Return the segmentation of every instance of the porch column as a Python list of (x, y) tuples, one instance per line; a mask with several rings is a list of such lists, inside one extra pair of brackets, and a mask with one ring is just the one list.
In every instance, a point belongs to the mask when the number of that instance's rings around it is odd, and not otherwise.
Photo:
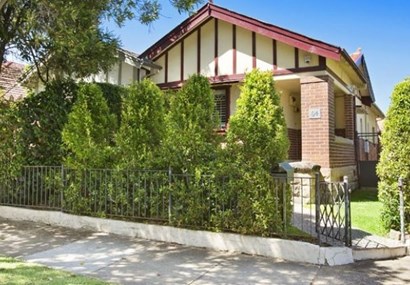
[(345, 119), (345, 137), (349, 139), (354, 140), (355, 136), (355, 99), (354, 95), (346, 94), (344, 98)]
[(302, 149), (302, 161), (312, 162), (319, 165), (323, 168), (331, 168), (331, 163), (330, 157), (331, 149), (331, 143), (333, 143), (335, 138), (335, 112), (334, 83), (332, 78), (328, 76), (322, 76), (314, 77), (309, 77), (301, 78), (300, 82), (301, 86), (301, 115)]

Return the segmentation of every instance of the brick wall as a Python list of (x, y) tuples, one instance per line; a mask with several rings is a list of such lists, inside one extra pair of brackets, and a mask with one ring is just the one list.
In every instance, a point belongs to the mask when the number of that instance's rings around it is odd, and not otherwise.
[(290, 142), (290, 146), (289, 150), (288, 155), (289, 160), (298, 161), (300, 161), (302, 157), (301, 150), (302, 152), (301, 135), (301, 130), (294, 129), (288, 128), (288, 137)]
[(344, 98), (345, 119), (345, 137), (349, 139), (354, 140), (355, 132), (355, 122), (356, 118), (355, 113), (355, 100), (354, 96), (346, 94)]
[(337, 142), (333, 142), (331, 145), (331, 162), (330, 167), (332, 168), (348, 166), (356, 165), (355, 158), (355, 148), (353, 144), (354, 143)]
[[(301, 111), (302, 133), (302, 160), (316, 163), (322, 166), (322, 168), (329, 168), (331, 165), (330, 159), (331, 147), (331, 143), (333, 143), (335, 138), (335, 109), (334, 86), (333, 79), (328, 76), (322, 76), (318, 77), (309, 77), (301, 78)], [(320, 109), (320, 118), (313, 119), (309, 117), (309, 109)]]

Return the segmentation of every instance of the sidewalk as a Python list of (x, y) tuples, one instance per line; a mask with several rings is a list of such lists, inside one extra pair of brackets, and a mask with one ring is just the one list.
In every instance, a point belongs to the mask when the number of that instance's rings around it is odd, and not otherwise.
[(348, 266), (330, 267), (295, 263), (272, 259), (232, 253), (211, 251), (203, 249), (182, 246), (100, 233), (96, 233), (85, 230), (76, 231), (69, 229), (28, 222), (16, 222), (0, 218), (0, 254), (15, 257), (80, 274), (84, 274), (121, 284), (406, 284), (410, 283), (410, 258), (406, 257), (401, 259), (389, 261), (374, 261), (359, 262)]

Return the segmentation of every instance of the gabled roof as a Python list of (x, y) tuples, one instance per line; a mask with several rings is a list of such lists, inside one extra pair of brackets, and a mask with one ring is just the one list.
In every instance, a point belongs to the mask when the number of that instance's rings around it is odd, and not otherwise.
[(212, 18), (218, 19), (257, 33), (312, 53), (339, 61), (343, 52), (341, 48), (291, 31), (235, 12), (208, 2), (194, 14), (171, 31), (140, 55), (141, 58), (155, 59), (161, 53), (170, 47), (181, 38), (188, 34), (203, 23)]
[(124, 49), (125, 48), (118, 48), (119, 57), (120, 56), (121, 56), (131, 64), (137, 67), (138, 68), (142, 68), (150, 70), (151, 69), (162, 69), (162, 67), (156, 64), (150, 60), (148, 59), (144, 59), (140, 58), (138, 54), (132, 51)]
[(4, 93), (4, 98), (7, 100), (12, 100), (12, 101), (21, 99), (26, 96), (26, 92), (20, 84), (20, 79), (24, 71), (25, 65), (15, 62), (7, 61), (2, 64), (2, 70), (0, 74), (0, 88)]
[(366, 94), (363, 94), (362, 97), (367, 98), (365, 97), (370, 98), (370, 103), (368, 99), (366, 99), (362, 102), (367, 105), (371, 104), (371, 103), (375, 102), (375, 98), (371, 82), (370, 77), (364, 55), (361, 48), (358, 48), (354, 53), (350, 55), (351, 58), (362, 73), (363, 74), (367, 84), (367, 90)]

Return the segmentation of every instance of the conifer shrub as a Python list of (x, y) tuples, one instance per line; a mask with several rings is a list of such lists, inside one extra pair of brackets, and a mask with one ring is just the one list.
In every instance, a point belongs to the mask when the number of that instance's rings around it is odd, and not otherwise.
[(164, 165), (170, 166), (174, 174), (183, 174), (182, 176), (174, 175), (171, 190), (172, 200), (180, 203), (174, 204), (173, 221), (174, 225), (195, 225), (206, 227), (203, 223), (209, 213), (209, 202), (202, 199), (211, 191), (205, 185), (208, 178), (204, 177), (212, 171), (212, 165), (216, 158), (217, 149), (219, 144), (219, 137), (216, 131), (218, 127), (218, 117), (215, 109), (214, 98), (208, 79), (201, 75), (192, 75), (178, 92), (172, 93), (169, 99), (169, 111), (166, 117), (166, 133), (163, 151)]
[(117, 129), (117, 125), (115, 115), (111, 113), (101, 90), (99, 86), (95, 84), (81, 84), (78, 93), (78, 97), (72, 108), (67, 121), (62, 132), (63, 145), (68, 154), (65, 159), (65, 165), (69, 167), (78, 169), (95, 168), (109, 168), (113, 166), (114, 159), (113, 155), (114, 145), (114, 135)]
[(286, 219), (290, 222), (290, 189), (283, 190), (272, 176), (271, 171), (277, 168), (278, 163), (286, 159), (289, 145), (285, 120), (278, 93), (276, 92), (272, 73), (254, 70), (246, 75), (241, 91), (241, 95), (237, 102), (237, 111), (230, 119), (230, 125), (227, 136), (227, 146), (225, 150), (225, 162), (220, 165), (230, 168), (224, 171), (232, 174), (237, 179), (230, 179), (230, 193), (237, 191), (237, 203), (238, 209), (236, 218), (232, 220), (232, 227), (242, 233), (261, 233), (265, 235), (274, 232), (282, 232), (285, 226), (282, 222)]
[(214, 97), (209, 83), (207, 78), (201, 75), (192, 75), (178, 92), (172, 94), (169, 100), (169, 111), (166, 117), (166, 125), (167, 127), (164, 148), (164, 155), (165, 160), (164, 164), (172, 167), (173, 171), (179, 173), (195, 173), (199, 168), (203, 170), (207, 168), (210, 162), (215, 159), (219, 138), (215, 131), (218, 129), (218, 117), (215, 108)]
[(410, 107), (410, 78), (396, 85), (391, 96), (391, 102), (387, 113), (381, 138), (382, 151), (379, 162), (377, 166), (377, 173), (379, 177), (378, 192), (379, 198), (383, 205), (382, 214), (382, 218), (383, 226), (387, 229), (399, 229), (400, 225), (399, 210), (399, 201), (398, 180), (400, 176), (407, 182), (405, 194), (405, 209), (406, 225), (410, 220), (410, 196), (408, 192), (410, 188)]
[(142, 82), (134, 84), (128, 87), (127, 93), (123, 99), (121, 125), (116, 136), (116, 142), (118, 153), (119, 167), (123, 169), (140, 169), (165, 168), (159, 164), (160, 147), (164, 138), (165, 125), (164, 120), (165, 115), (164, 102), (164, 96), (161, 90), (151, 80), (143, 80)]

